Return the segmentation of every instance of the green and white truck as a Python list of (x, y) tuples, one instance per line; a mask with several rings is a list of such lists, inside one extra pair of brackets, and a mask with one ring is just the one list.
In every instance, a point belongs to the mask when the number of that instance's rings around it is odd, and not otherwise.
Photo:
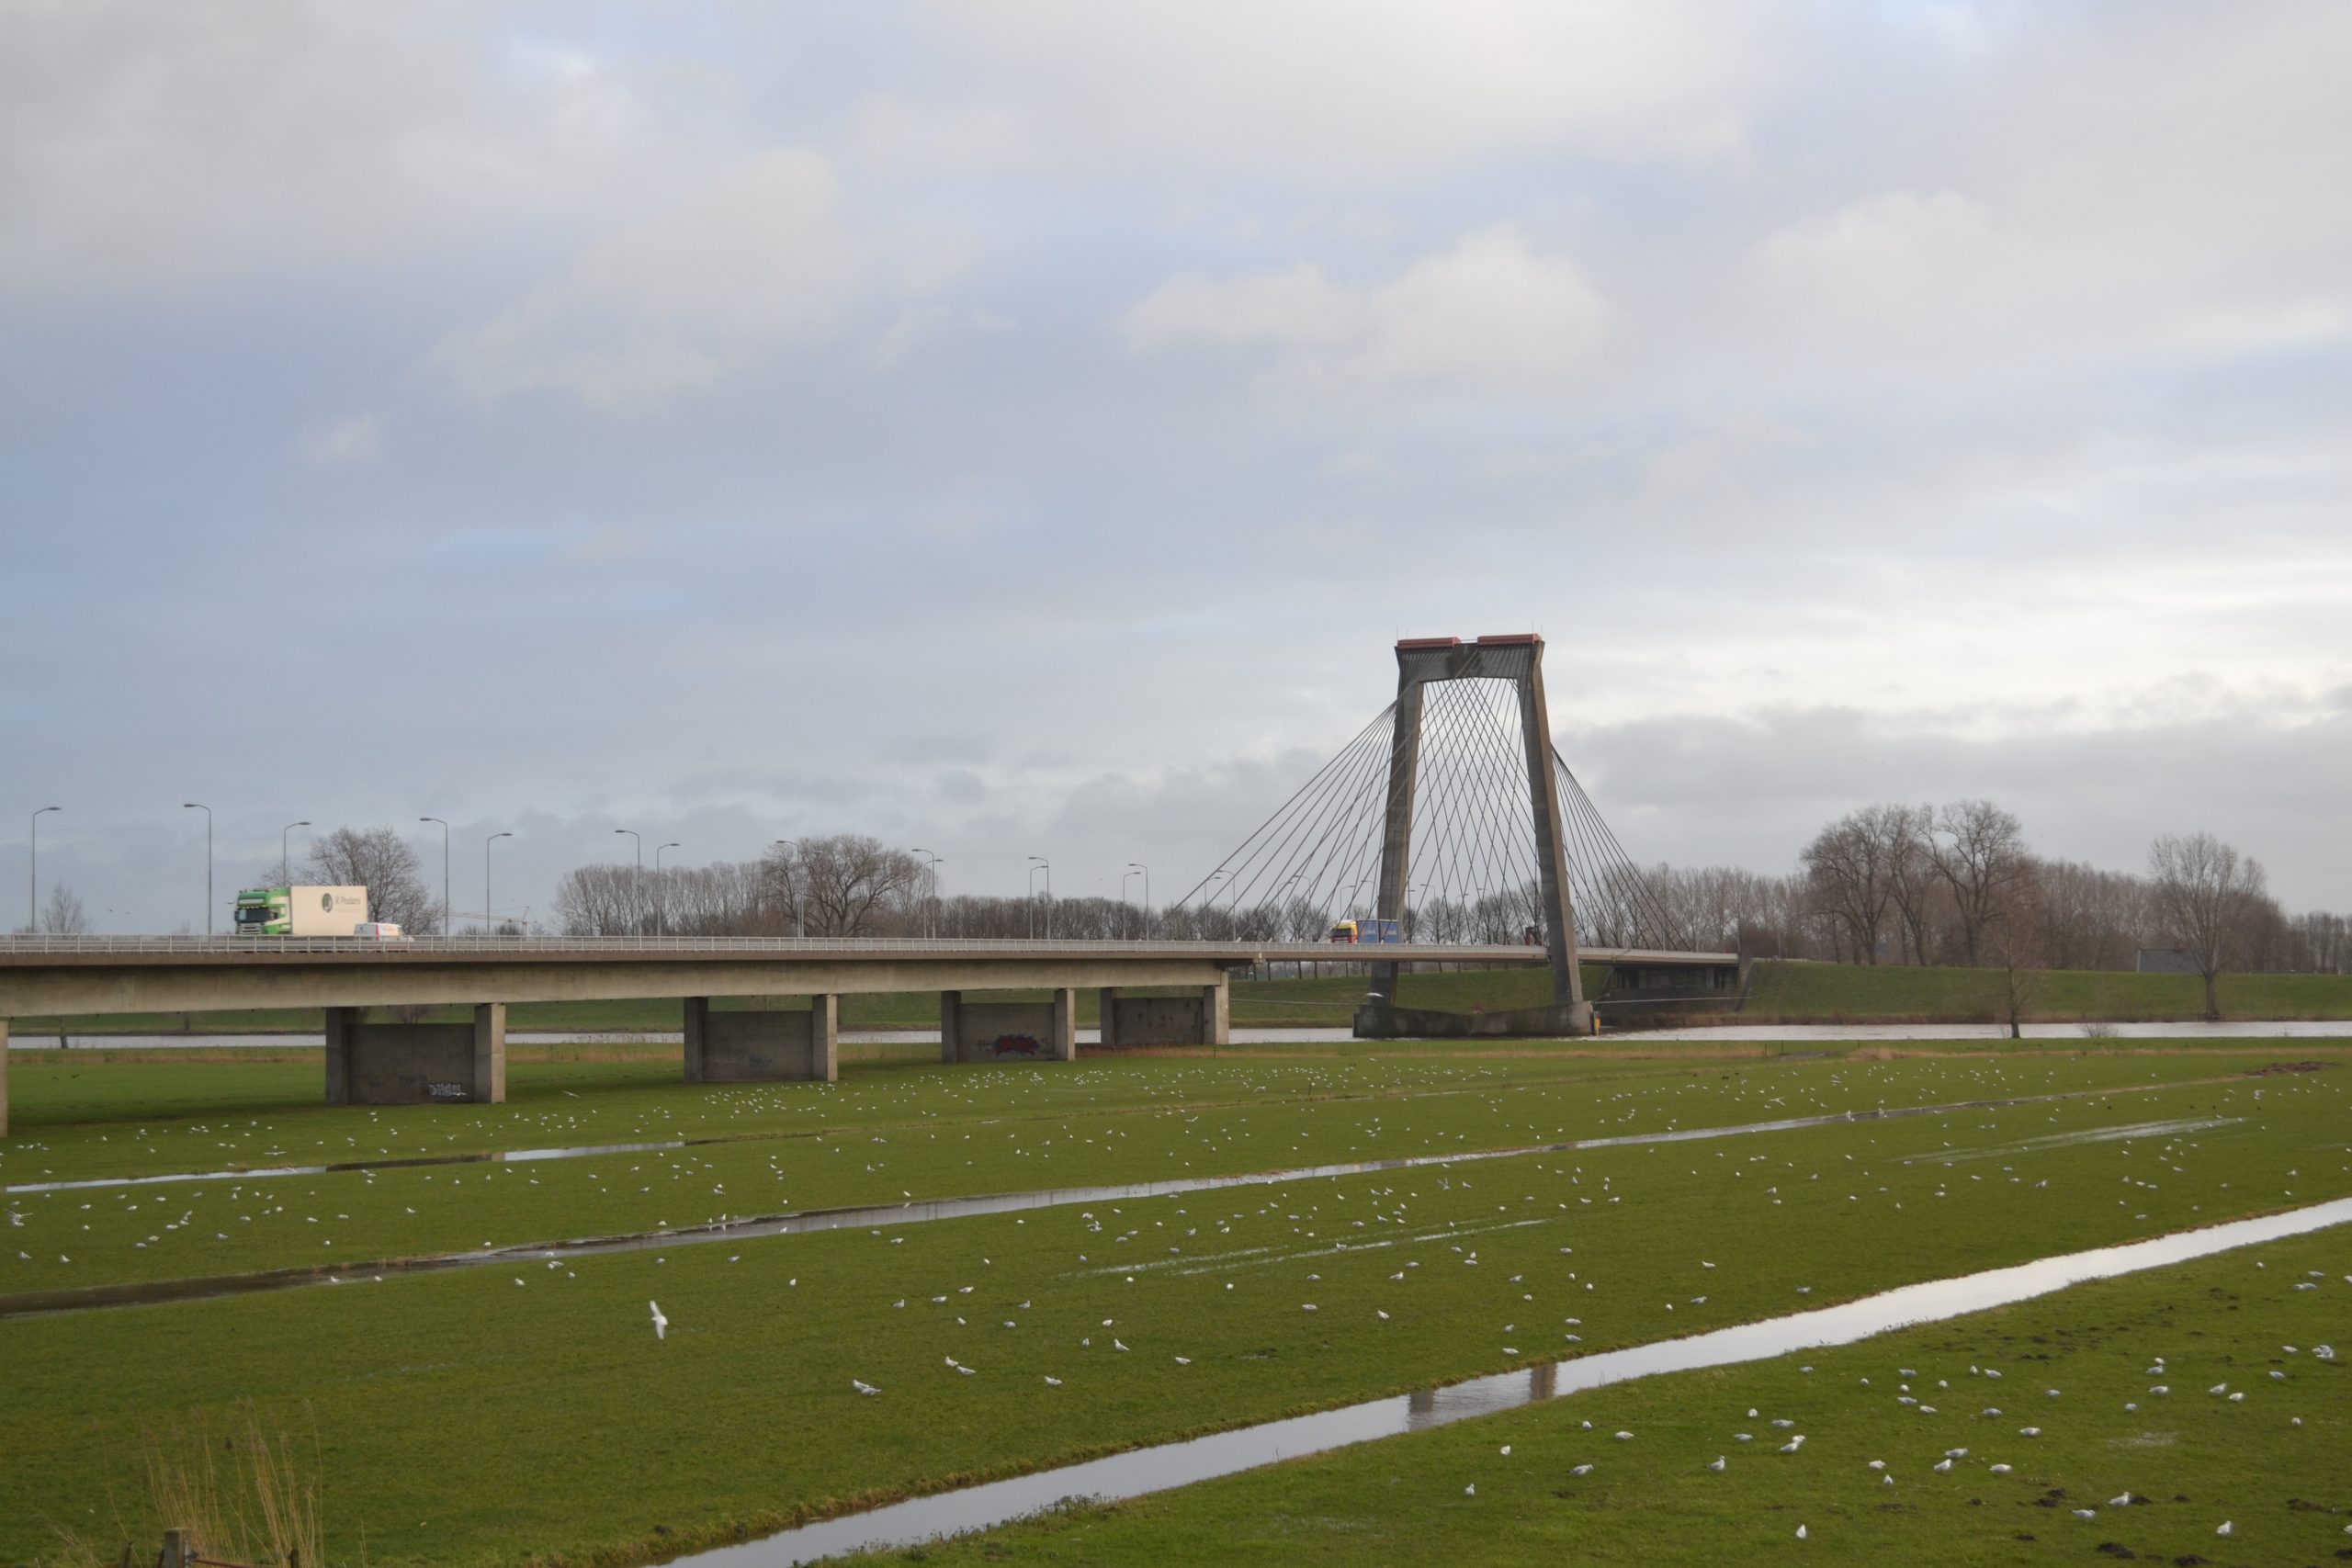
[(368, 922), (368, 890), (365, 886), (312, 886), (249, 889), (239, 892), (234, 905), (233, 930), (237, 935), (254, 937), (354, 937), (357, 927)]

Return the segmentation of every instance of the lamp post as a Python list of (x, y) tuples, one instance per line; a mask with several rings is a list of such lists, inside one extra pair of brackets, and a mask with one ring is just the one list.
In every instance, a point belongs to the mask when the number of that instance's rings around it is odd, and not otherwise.
[(666, 935), (666, 884), (662, 881), (662, 854), (668, 848), (683, 846), (676, 841), (672, 841), (657, 847), (656, 857), (656, 917), (657, 935)]
[(450, 829), (447, 821), (433, 817), (422, 817), (419, 821), (436, 823), (444, 828), (445, 871), (444, 883), (444, 904), (442, 913), (443, 937), (453, 935), (453, 912), (450, 895)]
[[(1141, 863), (1129, 863), (1129, 868), (1142, 874), (1144, 888), (1144, 901), (1142, 939), (1148, 941), (1150, 933), (1151, 915), (1151, 901), (1149, 888), (1148, 867)], [(1123, 897), (1125, 884), (1123, 879)]]
[(184, 803), (183, 809), (204, 809), (207, 815), (207, 862), (206, 934), (209, 939), (213, 933), (213, 839), (211, 808), (200, 803)]
[[(791, 890), (795, 918), (795, 936), (797, 941), (805, 937), (805, 927), (802, 915), (802, 900), (798, 878), (787, 873), (788, 886)], [(772, 847), (783, 847), (797, 854), (797, 840), (786, 839), (772, 840)]]
[(491, 847), (497, 840), (514, 836), (511, 832), (500, 832), (489, 836), (485, 840), (484, 863), (485, 883), (484, 911), (485, 935), (495, 935), (495, 928), (492, 886), (492, 866)]
[(641, 836), (634, 829), (616, 829), (616, 836), (625, 834), (632, 838), (635, 856), (632, 884), (632, 923), (635, 928), (633, 934), (642, 936), (644, 904), (643, 897)]
[(39, 817), (49, 813), (62, 811), (62, 807), (49, 806), (35, 811), (30, 818), (28, 876), (28, 918), (27, 931), (28, 935), (39, 935), (38, 901), (38, 879), (37, 869)]
[(922, 848), (914, 848), (911, 852), (925, 858), (930, 874), (929, 896), (926, 900), (926, 936), (935, 939), (938, 909), (936, 868), (944, 859)]
[(289, 886), (292, 881), (290, 863), (289, 835), (292, 829), (298, 827), (307, 828), (312, 825), (309, 821), (303, 820), (286, 825), (281, 831), (281, 861), (280, 873)]
[(1030, 941), (1037, 941), (1037, 872), (1045, 872), (1045, 941), (1054, 941), (1054, 863), (1042, 856), (1030, 856)]
[(1125, 905), (1126, 889), (1128, 883), (1138, 874), (1132, 865), (1123, 874), (1120, 886), (1121, 890), (1120, 901), (1124, 911)]

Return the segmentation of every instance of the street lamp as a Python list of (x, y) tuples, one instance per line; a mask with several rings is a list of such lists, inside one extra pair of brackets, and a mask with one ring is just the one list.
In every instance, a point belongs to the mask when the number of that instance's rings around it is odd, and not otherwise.
[(183, 809), (204, 809), (207, 814), (207, 894), (206, 900), (207, 937), (213, 935), (213, 847), (212, 813), (209, 807), (199, 803), (184, 803)]
[(512, 832), (500, 832), (489, 836), (485, 840), (484, 863), (485, 879), (484, 915), (484, 935), (495, 935), (492, 886), (492, 866), (491, 847), (497, 840), (514, 836)]
[[(1143, 940), (1148, 940), (1150, 931), (1151, 908), (1148, 865), (1138, 863), (1129, 863), (1129, 869), (1142, 874), (1144, 887)], [(1123, 897), (1125, 884), (1123, 879)]]
[[(788, 886), (791, 889), (795, 917), (795, 936), (797, 941), (805, 937), (805, 928), (802, 914), (802, 901), (798, 877), (787, 874)], [(785, 847), (797, 854), (797, 840), (786, 839), (772, 840), (772, 847)]]
[(667, 848), (683, 846), (676, 841), (672, 841), (657, 847), (656, 857), (656, 913), (657, 935), (666, 935), (666, 885), (662, 882), (661, 856)]
[(291, 829), (296, 827), (311, 827), (311, 822), (304, 820), (286, 825), (281, 831), (281, 861), (280, 873), (289, 886), (292, 882), (288, 841)]
[(1126, 888), (1128, 884), (1137, 874), (1136, 870), (1132, 866), (1123, 874), (1121, 884), (1121, 901), (1123, 915), (1125, 908)]
[(936, 868), (944, 859), (922, 848), (915, 848), (910, 852), (926, 858), (931, 877), (929, 894), (926, 903), (926, 935), (935, 939), (938, 909)]
[(643, 902), (641, 837), (635, 829), (616, 829), (616, 836), (624, 834), (632, 837), (635, 852), (635, 866), (632, 882), (632, 923), (636, 929), (634, 934), (642, 935)]
[(30, 818), (30, 847), (28, 869), (28, 920), (27, 930), (28, 935), (39, 935), (37, 856), (38, 852), (38, 825), (40, 816), (62, 810), (59, 806), (49, 806), (35, 811)]
[(1029, 886), (1032, 904), (1030, 931), (1032, 939), (1035, 938), (1035, 877), (1041, 868), (1046, 874), (1046, 939), (1051, 941), (1052, 897), (1050, 874), (1051, 869), (1050, 862), (1043, 857), (1033, 855), (1026, 858), (1033, 863), (1029, 874)]
[(419, 818), (420, 822), (437, 823), (444, 827), (445, 870), (444, 905), (442, 913), (443, 937), (453, 935), (453, 911), (450, 896), (450, 828), (446, 820), (433, 817)]

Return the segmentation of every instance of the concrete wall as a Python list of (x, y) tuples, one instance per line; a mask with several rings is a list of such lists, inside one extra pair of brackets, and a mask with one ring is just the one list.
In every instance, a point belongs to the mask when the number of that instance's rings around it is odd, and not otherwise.
[(838, 997), (824, 995), (812, 998), (809, 1010), (716, 1010), (702, 998), (686, 998), (684, 1010), (684, 1077), (686, 1082), (832, 1081), (838, 1080)]
[(369, 1022), (356, 1009), (332, 1008), (325, 1010), (327, 1104), (497, 1103), (505, 1100), (504, 1007), (492, 1003), (476, 1008), (474, 1020), (467, 1023)]
[[(960, 992), (942, 993), (942, 1061), (970, 1064), (1035, 1061), (1068, 1061), (1076, 1059), (1075, 989), (1061, 987), (1048, 1003), (967, 1001)], [(1017, 1041), (1035, 1042), (1034, 1052), (1012, 1043)]]
[(1103, 1046), (1224, 1044), (1229, 1042), (1229, 1007), (1227, 987), (1221, 985), (1201, 987), (1195, 995), (1173, 997), (1128, 997), (1115, 987), (1102, 988), (1098, 998)]

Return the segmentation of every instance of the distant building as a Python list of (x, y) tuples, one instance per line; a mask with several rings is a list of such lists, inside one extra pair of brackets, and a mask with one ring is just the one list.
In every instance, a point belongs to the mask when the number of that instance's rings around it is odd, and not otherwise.
[(2136, 950), (2136, 970), (2141, 973), (2171, 974), (2201, 974), (2200, 957), (2194, 949), (2143, 946)]

